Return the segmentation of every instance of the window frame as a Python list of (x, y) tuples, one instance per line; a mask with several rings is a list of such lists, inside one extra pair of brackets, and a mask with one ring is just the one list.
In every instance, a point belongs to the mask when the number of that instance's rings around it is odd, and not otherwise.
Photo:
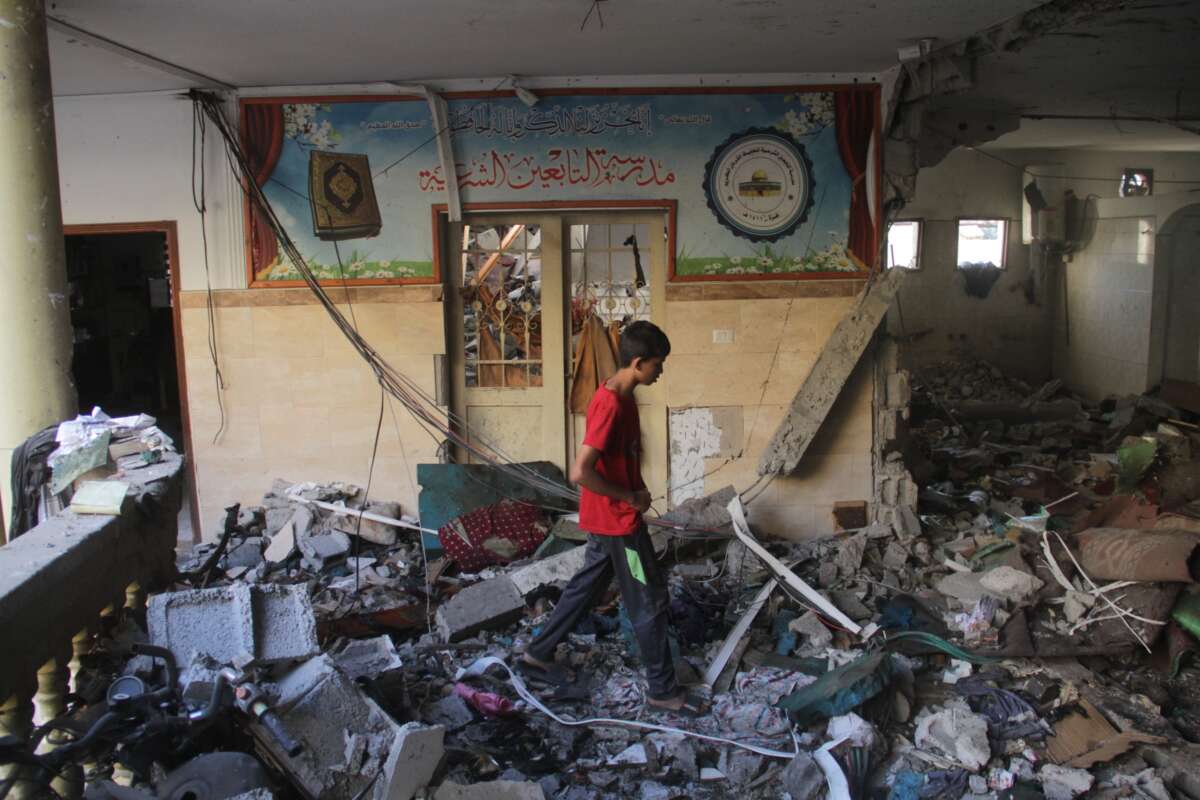
[(917, 223), (917, 237), (915, 255), (916, 267), (897, 267), (890, 265), (891, 252), (889, 247), (885, 252), (883, 262), (887, 271), (896, 268), (904, 269), (909, 272), (917, 272), (923, 270), (924, 240), (927, 226), (925, 217), (917, 218), (894, 219), (888, 225), (884, 237), (886, 248), (892, 225), (899, 223)]
[(969, 215), (955, 217), (955, 270), (963, 269), (959, 256), (960, 229), (963, 222), (995, 221), (1004, 223), (1004, 230), (1002, 239), (1001, 263), (997, 265), (998, 269), (1005, 270), (1008, 266), (1009, 239), (1012, 229), (1012, 218), (1002, 216)]

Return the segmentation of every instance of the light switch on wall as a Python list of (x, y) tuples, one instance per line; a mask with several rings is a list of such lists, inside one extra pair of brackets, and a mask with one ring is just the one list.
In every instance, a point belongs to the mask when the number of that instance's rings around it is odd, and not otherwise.
[(729, 344), (734, 342), (734, 330), (730, 329), (713, 329), (712, 336), (712, 340), (714, 344)]

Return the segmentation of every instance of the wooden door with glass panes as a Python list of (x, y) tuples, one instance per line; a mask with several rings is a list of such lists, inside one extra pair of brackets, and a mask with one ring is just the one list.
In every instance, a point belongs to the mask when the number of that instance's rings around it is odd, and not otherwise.
[[(665, 218), (659, 213), (591, 213), (568, 215), (564, 220), (570, 270), (569, 307), (572, 322), (571, 352), (577, 352), (587, 319), (595, 316), (606, 329), (642, 319), (664, 325), (666, 268), (667, 261)], [(667, 450), (666, 373), (672, 369), (668, 358), (663, 375), (653, 386), (636, 388), (635, 393), (642, 433), (642, 473), (658, 513), (666, 512)], [(569, 458), (573, 459), (585, 433), (585, 415), (572, 412), (570, 416)], [(572, 395), (572, 381), (568, 378), (568, 402)]]
[[(467, 423), (467, 436), (474, 434), (497, 446), (515, 461), (546, 460), (566, 470), (565, 368), (564, 301), (561, 226), (558, 216), (527, 214), (470, 216), (449, 226), (449, 241), (458, 254), (451, 262), (447, 301), (449, 318), (452, 322), (452, 399), (454, 412)], [(459, 463), (478, 462), (464, 447), (455, 454)]]
[[(518, 461), (548, 460), (566, 471), (584, 434), (584, 415), (571, 412), (572, 400), (582, 405), (584, 394), (572, 398), (575, 356), (587, 325), (616, 334), (621, 325), (639, 319), (661, 321), (664, 316), (666, 267), (665, 224), (661, 214), (597, 213), (557, 214), (522, 213), (470, 215), (448, 226), (448, 241), (456, 257), (451, 262), (447, 299), (449, 319), (454, 323), (451, 348), (452, 408), (468, 427)], [(638, 388), (636, 395), (642, 429), (643, 475), (653, 496), (665, 496), (667, 477), (665, 388), (661, 379), (655, 386)], [(461, 447), (455, 456), (461, 464), (476, 460)]]

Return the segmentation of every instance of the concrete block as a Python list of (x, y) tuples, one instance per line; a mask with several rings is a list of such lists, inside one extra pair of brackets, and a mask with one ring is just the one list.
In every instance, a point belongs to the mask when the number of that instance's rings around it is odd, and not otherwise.
[(390, 800), (410, 800), (418, 790), (426, 786), (439, 766), (444, 751), (443, 747), (444, 729), (439, 726), (425, 726), (413, 721), (400, 727), (392, 746), (384, 769), (383, 784), (386, 792), (376, 796)]
[(251, 587), (239, 584), (227, 587), (160, 594), (149, 598), (147, 614), (148, 633), (152, 643), (170, 649), (179, 665), (189, 665), (197, 655), (206, 656), (222, 664), (230, 664), (238, 657), (256, 652)]
[(353, 640), (334, 656), (335, 661), (341, 670), (353, 680), (362, 677), (373, 678), (389, 670), (400, 668), (402, 663), (390, 638), (385, 634), (371, 639)]
[(270, 538), (269, 543), (264, 553), (265, 559), (273, 564), (286, 560), (295, 549), (295, 532), (293, 519), (289, 517), (288, 521)]
[[(365, 518), (361, 519), (361, 526), (358, 518), (353, 516), (338, 516), (334, 524), (339, 531), (352, 535), (356, 533), (360, 538), (373, 543), (388, 546), (395, 544), (397, 540), (399, 529), (391, 525)], [(365, 510), (370, 513), (399, 520), (403, 512), (399, 503), (388, 501), (369, 501)]]
[(305, 585), (262, 584), (254, 587), (252, 594), (254, 615), (255, 648), (253, 654), (257, 663), (268, 664), (308, 658), (321, 651), (316, 636), (315, 617)]
[(450, 642), (462, 640), (486, 629), (505, 626), (519, 619), (525, 607), (523, 597), (512, 580), (506, 576), (501, 577), (475, 584), (464, 589), (438, 608), (436, 615), (437, 624), (443, 641)]
[(230, 664), (249, 656), (259, 663), (267, 664), (307, 658), (319, 652), (315, 629), (315, 618), (304, 586), (265, 585), (252, 587), (240, 584), (226, 587), (161, 594), (150, 598), (147, 617), (150, 638), (153, 643), (170, 649), (179, 665), (190, 665), (197, 655), (206, 656), (221, 664)]
[(521, 595), (526, 596), (543, 587), (558, 583), (566, 583), (583, 567), (586, 550), (586, 545), (580, 545), (560, 554), (546, 558), (510, 573), (509, 577)]
[(263, 539), (259, 537), (247, 537), (235, 546), (230, 548), (224, 558), (224, 565), (227, 570), (233, 568), (240, 567), (251, 568), (255, 567), (263, 561)]
[(313, 569), (320, 570), (327, 563), (341, 558), (350, 550), (351, 542), (347, 535), (338, 531), (334, 531), (329, 533), (305, 537), (297, 536), (296, 542), (306, 561), (311, 564)]
[(272, 688), (280, 721), (289, 734), (304, 746), (295, 758), (282, 752), (272, 737), (255, 724), (251, 727), (262, 746), (277, 760), (286, 776), (307, 796), (333, 800), (351, 800), (360, 796), (378, 800), (407, 800), (429, 780), (441, 760), (443, 729), (412, 723), (401, 727), (357, 687), (335, 664), (331, 657), (322, 653), (289, 672)]
[(435, 790), (432, 800), (545, 800), (545, 794), (539, 783), (498, 780), (489, 782), (465, 785), (448, 782), (444, 783)]
[(292, 517), (294, 509), (288, 504), (273, 508), (268, 508), (265, 513), (265, 528), (267, 533), (272, 535), (279, 531)]
[(452, 694), (432, 704), (422, 711), (421, 715), (424, 720), (432, 724), (442, 726), (448, 731), (452, 732), (467, 726), (475, 721), (474, 713), (463, 698), (456, 694)]

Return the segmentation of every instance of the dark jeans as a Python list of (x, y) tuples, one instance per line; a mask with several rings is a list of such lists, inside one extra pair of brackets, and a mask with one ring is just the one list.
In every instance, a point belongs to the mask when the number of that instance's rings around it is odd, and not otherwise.
[(668, 640), (668, 618), (669, 600), (666, 576), (657, 561), (647, 529), (643, 526), (633, 533), (623, 536), (589, 534), (584, 565), (567, 585), (558, 603), (538, 635), (529, 645), (528, 651), (535, 659), (552, 662), (556, 647), (597, 604), (615, 577), (645, 664), (650, 696), (657, 699), (674, 695), (679, 690)]

